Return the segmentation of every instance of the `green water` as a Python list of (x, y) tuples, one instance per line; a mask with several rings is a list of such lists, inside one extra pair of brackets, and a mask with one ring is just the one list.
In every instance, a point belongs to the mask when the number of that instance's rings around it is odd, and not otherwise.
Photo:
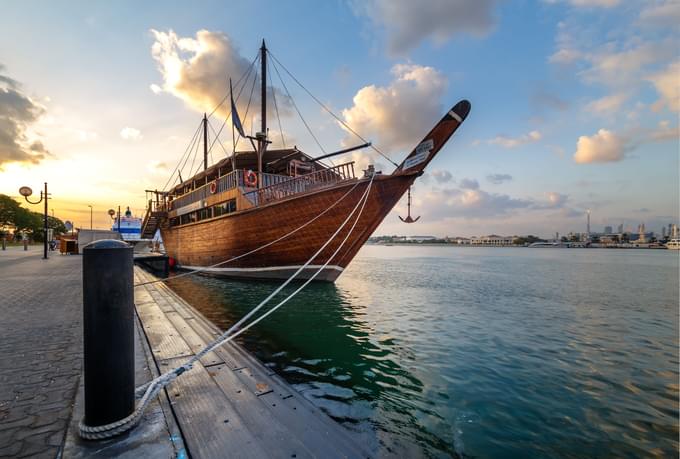
[[(678, 457), (678, 252), (643, 250), (417, 247), (365, 246), (336, 284), (312, 284), (289, 303), (244, 335), (240, 342), (328, 414), (352, 430), (378, 455), (407, 457), (533, 458), (546, 457)], [(196, 275), (170, 281), (170, 286), (222, 329), (233, 323), (279, 285), (272, 282), (236, 282)]]

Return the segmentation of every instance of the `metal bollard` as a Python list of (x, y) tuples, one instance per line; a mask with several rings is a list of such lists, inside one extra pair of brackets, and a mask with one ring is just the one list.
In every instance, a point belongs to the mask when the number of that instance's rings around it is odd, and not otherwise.
[(133, 248), (124, 242), (117, 240), (99, 240), (86, 245), (83, 249), (83, 289), (85, 408), (84, 423), (89, 426), (97, 426), (107, 424), (124, 418), (134, 411), (134, 303), (133, 280)]
[(2, 249), (3, 251), (6, 250), (6, 238), (3, 234), (2, 241)]
[(28, 239), (24, 238), (23, 239), (23, 247), (24, 251), (27, 251), (28, 249)]

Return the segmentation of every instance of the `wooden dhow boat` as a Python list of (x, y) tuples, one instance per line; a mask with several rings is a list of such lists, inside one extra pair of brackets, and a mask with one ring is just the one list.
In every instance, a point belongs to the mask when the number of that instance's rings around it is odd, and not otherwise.
[[(173, 187), (163, 191), (153, 190), (142, 226), (142, 237), (151, 238), (159, 228), (166, 252), (179, 268), (202, 271), (207, 274), (238, 278), (285, 279), (303, 266), (335, 233), (371, 186), (361, 213), (354, 226), (346, 225), (318, 256), (299, 273), (298, 279), (307, 279), (323, 267), (315, 279), (334, 282), (352, 260), (361, 247), (466, 118), (472, 106), (465, 99), (453, 106), (391, 174), (384, 174), (371, 167), (357, 174), (352, 162), (329, 166), (320, 161), (361, 148), (369, 147), (370, 143), (314, 158), (296, 148), (268, 149), (267, 120), (267, 58), (269, 54), (263, 41), (258, 58), (261, 63), (261, 131), (253, 137), (245, 135), (239, 121), (232, 93), (232, 121), (240, 135), (250, 140), (253, 151), (237, 151), (213, 165), (208, 166), (208, 117), (203, 118), (203, 170)], [(328, 261), (346, 237), (345, 242), (335, 256)]]

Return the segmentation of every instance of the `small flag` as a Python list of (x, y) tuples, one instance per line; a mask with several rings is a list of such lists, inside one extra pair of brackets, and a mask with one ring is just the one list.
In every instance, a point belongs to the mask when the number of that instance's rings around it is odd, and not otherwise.
[(243, 128), (241, 121), (239, 117), (235, 103), (233, 97), (233, 92), (231, 86), (231, 78), (230, 81), (230, 89), (231, 101), (232, 121), (234, 126), (242, 137), (246, 137)]

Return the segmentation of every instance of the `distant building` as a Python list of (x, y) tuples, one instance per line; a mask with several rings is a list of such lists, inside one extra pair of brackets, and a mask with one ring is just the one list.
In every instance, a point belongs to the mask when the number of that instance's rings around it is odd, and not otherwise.
[(645, 232), (645, 225), (646, 224), (642, 223), (638, 226), (638, 235), (639, 235), (637, 240), (641, 243), (643, 243), (647, 242), (647, 240)]
[(670, 226), (669, 233), (669, 237), (673, 239), (680, 237), (680, 235), (677, 224), (671, 224), (673, 225), (668, 225)]
[(513, 244), (514, 237), (510, 236), (507, 237), (495, 235), (490, 235), (486, 236), (474, 237), (470, 238), (470, 245), (496, 246), (505, 246)]
[(611, 234), (613, 233), (613, 229), (612, 226), (605, 226), (604, 229), (604, 233), (607, 234)]
[(617, 233), (621, 234), (624, 233), (624, 226), (622, 222), (618, 227), (617, 232)]
[(469, 238), (462, 237), (458, 237), (451, 240), (458, 245), (470, 245), (471, 243), (471, 239)]
[(404, 239), (407, 241), (416, 242), (420, 243), (428, 241), (432, 241), (438, 239), (434, 236), (408, 236)]

